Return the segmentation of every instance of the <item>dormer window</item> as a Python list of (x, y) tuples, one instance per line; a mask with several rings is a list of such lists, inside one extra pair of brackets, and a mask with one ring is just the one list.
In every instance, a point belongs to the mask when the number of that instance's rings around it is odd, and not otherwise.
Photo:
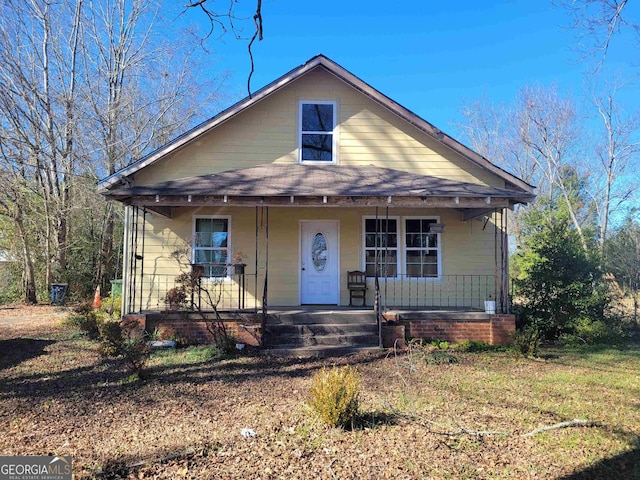
[(314, 102), (300, 102), (300, 139), (299, 158), (301, 163), (312, 162), (322, 162), (335, 163), (336, 159), (335, 125), (336, 111), (336, 102), (316, 101)]

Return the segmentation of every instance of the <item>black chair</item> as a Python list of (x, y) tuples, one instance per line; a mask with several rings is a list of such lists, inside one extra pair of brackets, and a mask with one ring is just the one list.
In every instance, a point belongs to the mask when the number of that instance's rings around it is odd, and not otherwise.
[(353, 306), (353, 299), (362, 299), (362, 307), (366, 306), (366, 292), (367, 288), (366, 283), (366, 275), (364, 271), (347, 271), (347, 286), (349, 290), (350, 299), (349, 302), (349, 306)]

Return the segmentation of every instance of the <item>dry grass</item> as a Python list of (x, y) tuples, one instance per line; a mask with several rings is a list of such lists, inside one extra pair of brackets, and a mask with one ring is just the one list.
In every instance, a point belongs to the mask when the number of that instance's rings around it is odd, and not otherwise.
[[(640, 349), (547, 351), (542, 359), (522, 359), (508, 353), (457, 354), (461, 362), (453, 365), (430, 365), (401, 356), (378, 354), (326, 360), (253, 357), (217, 359), (211, 349), (203, 348), (154, 355), (149, 363), (152, 378), (141, 384), (127, 382), (128, 374), (120, 362), (100, 358), (96, 346), (60, 325), (60, 318), (50, 319), (51, 309), (43, 307), (28, 323), (2, 323), (7, 312), (0, 310), (0, 450), (1, 455), (48, 454), (73, 455), (75, 478), (251, 478), (255, 479), (468, 478), (603, 478), (640, 478)], [(361, 416), (354, 431), (330, 429), (315, 419), (306, 404), (312, 377), (322, 366), (354, 364), (362, 376)], [(582, 417), (596, 422), (596, 426), (559, 429), (528, 437), (520, 436), (534, 428)], [(243, 427), (255, 429), (257, 436), (246, 439), (239, 434)], [(490, 431), (509, 433), (488, 435), (473, 433)]]

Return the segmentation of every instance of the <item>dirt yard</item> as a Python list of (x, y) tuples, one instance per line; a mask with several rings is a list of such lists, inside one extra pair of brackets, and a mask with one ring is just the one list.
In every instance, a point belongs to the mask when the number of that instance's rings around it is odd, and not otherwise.
[[(61, 324), (65, 310), (43, 307), (0, 309), (0, 455), (51, 454), (73, 456), (74, 478), (191, 479), (490, 479), (502, 478), (525, 479), (640, 479), (640, 349), (545, 350), (541, 359), (523, 359), (510, 352), (456, 353), (458, 364), (433, 366), (414, 356), (385, 353), (321, 360), (240, 356), (229, 359), (212, 358), (211, 349), (195, 348), (154, 354), (149, 362), (149, 379), (141, 383), (128, 381), (129, 373), (120, 361), (101, 359), (96, 345)], [(353, 431), (332, 430), (318, 422), (305, 404), (312, 376), (321, 366), (356, 365), (362, 377), (362, 415)], [(575, 419), (586, 419), (586, 425), (557, 428), (523, 437), (536, 429)], [(243, 438), (242, 428), (254, 429), (255, 437)]]

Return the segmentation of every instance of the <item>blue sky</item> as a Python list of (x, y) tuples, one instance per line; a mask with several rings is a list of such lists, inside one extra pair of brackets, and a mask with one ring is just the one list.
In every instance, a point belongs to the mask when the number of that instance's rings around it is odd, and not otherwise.
[[(562, 93), (579, 96), (587, 64), (578, 62), (579, 54), (571, 49), (576, 43), (576, 31), (567, 30), (570, 20), (565, 11), (552, 5), (550, 0), (459, 1), (437, 2), (431, 0), (394, 2), (350, 1), (326, 0), (319, 2), (292, 0), (263, 0), (264, 40), (256, 44), (254, 51), (256, 71), (252, 81), (253, 91), (319, 53), (323, 53), (379, 90), (445, 131), (456, 134), (455, 123), (463, 120), (460, 111), (464, 104), (483, 98), (493, 102), (511, 102), (519, 89), (529, 84), (556, 85)], [(213, 74), (226, 69), (229, 73), (227, 87), (230, 102), (246, 95), (246, 81), (249, 65), (245, 41), (236, 41), (228, 34), (221, 39), (208, 44), (214, 51)], [(621, 71), (626, 78), (640, 72), (640, 47), (632, 44), (628, 37), (620, 36), (615, 41), (607, 61), (609, 67)], [(640, 106), (638, 86), (626, 88), (625, 102), (637, 111)], [(628, 13), (640, 21), (639, 2), (630, 2)], [(255, 4), (254, 0), (239, 0), (248, 16)], [(190, 12), (190, 21), (207, 19)], [(253, 22), (244, 22), (245, 30), (249, 32)]]

